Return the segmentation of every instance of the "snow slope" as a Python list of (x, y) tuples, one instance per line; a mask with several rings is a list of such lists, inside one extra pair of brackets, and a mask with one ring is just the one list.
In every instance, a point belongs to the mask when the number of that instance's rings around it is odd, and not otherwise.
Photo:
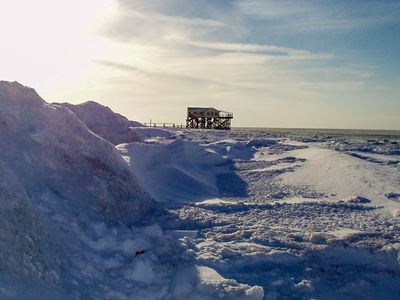
[(123, 143), (133, 142), (142, 140), (142, 136), (135, 131), (133, 127), (144, 126), (138, 122), (130, 121), (125, 117), (117, 113), (113, 112), (110, 108), (93, 101), (89, 101), (81, 104), (75, 105), (68, 103), (62, 103), (56, 104), (66, 107), (74, 113), (80, 120), (84, 122), (91, 131), (103, 138), (109, 141), (115, 145)]
[(115, 218), (132, 221), (138, 218), (151, 204), (150, 198), (138, 185), (113, 145), (95, 135), (68, 109), (61, 106), (48, 104), (38, 96), (36, 92), (17, 83), (0, 82), (0, 146), (1, 150), (0, 159), (7, 167), (13, 171), (32, 198), (38, 201), (49, 196), (56, 197), (72, 206), (77, 206), (80, 211), (82, 205), (111, 219)]
[(135, 132), (140, 136), (141, 136), (143, 140), (150, 141), (150, 143), (153, 138), (155, 141), (165, 139), (172, 139), (176, 138), (176, 133), (172, 131), (164, 129), (152, 127), (132, 127), (131, 130)]
[(232, 185), (235, 185), (235, 192), (239, 193), (245, 189), (244, 183), (235, 174), (233, 168), (232, 161), (220, 155), (193, 142), (179, 139), (168, 144), (148, 144), (136, 143), (120, 145), (118, 147), (133, 172), (139, 179), (141, 184), (152, 197), (159, 201), (168, 203), (185, 202), (215, 198), (232, 191), (233, 189)]
[(61, 263), (57, 253), (63, 246), (56, 242), (60, 234), (51, 219), (61, 215), (97, 215), (99, 220), (135, 222), (145, 213), (152, 209), (153, 203), (150, 197), (141, 189), (116, 150), (111, 144), (95, 135), (70, 111), (64, 107), (48, 104), (38, 96), (36, 92), (15, 82), (11, 83), (1, 81), (0, 86), (0, 168), (1, 223), (0, 264), (2, 268), (10, 270), (20, 275), (58, 280)]
[(0, 270), (11, 270), (17, 274), (38, 279), (59, 280), (59, 266), (57, 262), (57, 257), (55, 249), (48, 232), (41, 222), (30, 202), (28, 194), (26, 190), (18, 179), (14, 172), (7, 167), (0, 159), (0, 218), (1, 222), (0, 239)]
[(198, 264), (186, 245), (171, 235), (165, 234), (157, 223), (157, 214), (163, 212), (162, 208), (156, 208), (152, 199), (139, 185), (136, 177), (130, 170), (117, 149), (109, 142), (93, 133), (77, 116), (64, 106), (46, 103), (34, 90), (15, 83), (1, 81), (0, 87), (0, 299), (9, 299), (187, 299), (189, 294), (194, 299), (263, 299), (263, 289), (223, 278), (215, 271)]

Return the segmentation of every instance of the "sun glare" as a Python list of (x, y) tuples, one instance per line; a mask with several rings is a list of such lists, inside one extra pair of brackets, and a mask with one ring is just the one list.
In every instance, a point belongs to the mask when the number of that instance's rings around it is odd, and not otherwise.
[(0, 12), (0, 38), (8, 43), (0, 42), (1, 53), (0, 62), (0, 77), (9, 80), (17, 80), (41, 89), (54, 88), (61, 88), (64, 82), (82, 80), (88, 76), (92, 59), (98, 55), (98, 40), (95, 35), (96, 30), (111, 18), (114, 10), (114, 0), (87, 0), (83, 1), (75, 0), (64, 1), (42, 0), (32, 1), (14, 0), (2, 5)]

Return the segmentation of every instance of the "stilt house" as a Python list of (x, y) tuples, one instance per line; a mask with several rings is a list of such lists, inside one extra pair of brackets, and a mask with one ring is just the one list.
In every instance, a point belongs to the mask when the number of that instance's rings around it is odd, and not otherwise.
[(228, 112), (219, 110), (212, 107), (205, 108), (203, 107), (188, 107), (187, 110), (186, 128), (208, 129), (212, 129), (231, 130), (231, 121), (233, 118), (233, 113)]

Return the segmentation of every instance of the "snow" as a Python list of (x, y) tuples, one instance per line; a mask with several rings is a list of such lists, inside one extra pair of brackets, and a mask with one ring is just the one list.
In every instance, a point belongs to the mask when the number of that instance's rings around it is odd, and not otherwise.
[[(295, 172), (287, 172), (280, 177), (285, 184), (306, 185), (312, 186), (318, 190), (328, 194), (335, 194), (334, 198), (344, 200), (351, 197), (366, 198), (361, 202), (366, 203), (369, 199), (374, 205), (383, 207), (386, 212), (393, 214), (400, 209), (400, 203), (396, 201), (388, 201), (388, 194), (397, 192), (400, 187), (400, 174), (398, 170), (387, 165), (379, 165), (336, 151), (329, 149), (325, 149), (319, 146), (313, 146), (308, 148), (294, 151), (291, 154), (296, 157), (306, 159), (304, 166)], [(321, 178), (326, 178), (326, 180), (321, 180)], [(353, 203), (358, 202), (353, 199)]]
[(112, 111), (111, 109), (93, 101), (89, 101), (84, 103), (76, 105), (65, 103), (55, 103), (55, 105), (64, 106), (73, 112), (92, 132), (114, 144), (115, 145), (130, 142), (141, 141), (143, 137), (130, 127), (140, 126), (144, 126), (139, 123), (133, 123), (123, 116)]
[(172, 139), (177, 136), (174, 132), (163, 129), (150, 127), (146, 127), (142, 124), (138, 122), (129, 120), (125, 117), (117, 113), (113, 112), (110, 108), (93, 101), (89, 101), (81, 104), (75, 105), (68, 103), (54, 103), (54, 105), (63, 106), (70, 110), (94, 133), (115, 145), (126, 143), (139, 142), (164, 139)]
[(252, 139), (247, 142), (247, 145), (251, 147), (261, 148), (262, 147), (267, 147), (272, 145), (276, 145), (277, 143), (277, 141), (276, 140), (266, 139)]
[(40, 207), (46, 199), (58, 199), (73, 210), (81, 210), (83, 205), (92, 210), (100, 212), (108, 218), (128, 219), (132, 221), (139, 217), (139, 210), (150, 208), (151, 204), (150, 198), (138, 185), (134, 176), (130, 173), (115, 147), (107, 141), (93, 134), (71, 111), (64, 107), (48, 104), (34, 92), (18, 84), (6, 84), (0, 85), (0, 118), (2, 126), (0, 133), (0, 159), (7, 167), (13, 171), (32, 198), (36, 205)]
[(48, 279), (57, 281), (59, 277), (58, 273), (57, 256), (53, 243), (49, 240), (48, 231), (44, 228), (29, 201), (27, 192), (21, 184), (15, 174), (0, 160), (0, 216), (1, 220), (0, 241), (0, 269), (13, 270), (16, 274), (28, 276), (39, 279)]
[(49, 299), (66, 300), (71, 298), (59, 287), (46, 282), (33, 280), (29, 278), (20, 277), (3, 271), (4, 272), (0, 272), (0, 299), (9, 300), (9, 299), (28, 300), (36, 300)]
[(352, 196), (346, 201), (349, 203), (370, 203), (371, 201), (369, 199), (359, 196)]
[(208, 267), (202, 266), (192, 266), (187, 268), (180, 270), (175, 277), (175, 284), (173, 288), (173, 295), (175, 299), (197, 299), (201, 300), (226, 299), (228, 295), (234, 299), (240, 300), (245, 299), (262, 299), (264, 295), (263, 291), (261, 287), (252, 287), (244, 285), (240, 285), (234, 280), (228, 280), (224, 278), (214, 270)]
[[(378, 299), (390, 299), (398, 297), (398, 257), (399, 221), (392, 211), (397, 209), (396, 204), (389, 201), (387, 191), (398, 189), (398, 170), (390, 166), (356, 158), (343, 151), (333, 150), (317, 140), (307, 144), (289, 139), (276, 139), (277, 143), (255, 149), (246, 148), (246, 138), (254, 139), (254, 131), (242, 132), (238, 130), (226, 133), (210, 132), (206, 141), (203, 132), (185, 132), (186, 137), (200, 142), (202, 146), (233, 161), (235, 173), (246, 183), (246, 193), (240, 195), (207, 199), (195, 204), (188, 203), (177, 209), (171, 209), (171, 214), (181, 220), (180, 225), (172, 221), (169, 226), (199, 229), (198, 234), (187, 243), (199, 261), (215, 269), (220, 273), (239, 281), (264, 286), (265, 299)], [(208, 142), (216, 137), (222, 140)]]
[[(397, 299), (400, 292), (400, 221), (399, 217), (400, 171), (398, 164), (399, 139), (395, 136), (369, 137), (346, 134), (329, 136), (325, 133), (279, 132), (241, 129), (229, 131), (197, 130), (169, 131), (155, 128), (135, 127), (131, 121), (98, 104), (90, 102), (80, 106), (48, 104), (33, 90), (16, 83), (0, 82), (0, 299), (203, 299)], [(95, 121), (94, 111), (103, 117)], [(128, 136), (141, 138), (124, 140)]]
[(209, 199), (202, 201), (196, 203), (196, 205), (214, 205), (229, 204), (233, 204), (236, 202), (221, 199), (217, 198), (213, 198), (215, 199)]
[[(193, 234), (183, 234), (178, 229), (173, 236), (160, 227), (157, 217), (163, 211), (140, 185), (137, 178), (119, 152), (109, 140), (120, 138), (117, 128), (112, 127), (106, 134), (94, 133), (96, 126), (90, 123), (93, 117), (89, 114), (88, 119), (80, 118), (64, 105), (48, 104), (32, 89), (23, 86), (18, 83), (0, 82), (0, 287), (0, 297), (10, 299), (71, 299), (174, 299), (173, 293), (179, 276), (186, 278), (185, 269), (192, 276), (197, 275), (192, 266), (199, 266), (198, 275), (203, 274), (201, 267), (193, 258), (191, 251), (179, 237), (194, 238)], [(259, 297), (255, 297), (254, 287), (221, 277), (210, 283), (207, 277), (198, 281), (191, 291), (193, 297), (199, 299), (206, 295), (212, 298), (223, 293), (225, 299), (234, 299), (238, 294), (244, 299), (262, 299), (262, 288), (257, 287)], [(159, 141), (176, 135), (165, 131), (138, 129)], [(86, 107), (99, 108), (101, 113), (105, 108), (92, 103)], [(106, 115), (115, 117), (111, 111), (106, 110)]]
[(140, 183), (153, 198), (161, 202), (184, 202), (217, 197), (220, 195), (219, 178), (226, 176), (234, 178), (234, 174), (231, 169), (231, 164), (228, 160), (215, 153), (208, 151), (196, 143), (179, 139), (168, 144), (148, 144), (136, 143), (119, 145), (118, 147), (133, 172), (139, 178)]
[(136, 133), (140, 136), (145, 140), (150, 141), (153, 139), (156, 141), (160, 139), (171, 139), (175, 138), (176, 134), (173, 132), (165, 129), (150, 127), (132, 127), (131, 130)]

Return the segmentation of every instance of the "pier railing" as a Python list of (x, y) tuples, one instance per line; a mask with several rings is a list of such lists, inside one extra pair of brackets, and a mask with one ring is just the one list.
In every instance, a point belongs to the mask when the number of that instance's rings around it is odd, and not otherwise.
[(143, 123), (144, 125), (149, 127), (164, 128), (183, 128), (183, 124), (170, 123), (166, 122), (151, 122), (149, 123)]

